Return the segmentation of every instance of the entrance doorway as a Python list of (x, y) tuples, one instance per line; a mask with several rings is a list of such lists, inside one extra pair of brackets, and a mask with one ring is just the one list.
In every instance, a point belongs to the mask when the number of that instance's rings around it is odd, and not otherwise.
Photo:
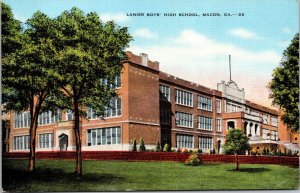
[(59, 139), (59, 145), (60, 151), (67, 151), (68, 143), (68, 135), (64, 134), (62, 134), (58, 137)]

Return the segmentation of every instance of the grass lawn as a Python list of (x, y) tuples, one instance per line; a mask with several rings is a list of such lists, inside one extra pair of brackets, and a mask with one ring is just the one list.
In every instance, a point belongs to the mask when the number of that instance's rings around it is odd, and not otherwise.
[(299, 189), (299, 167), (294, 167), (274, 165), (244, 164), (241, 165), (241, 171), (234, 171), (234, 164), (207, 164), (194, 167), (192, 166), (186, 166), (182, 163), (168, 162), (134, 162), (112, 161), (83, 161), (83, 167), (84, 175), (80, 180), (73, 173), (75, 166), (75, 161), (71, 160), (37, 160), (36, 167), (36, 173), (30, 175), (26, 174), (27, 160), (9, 159), (3, 159), (2, 167), (3, 171), (3, 189), (6, 191), (29, 191), (33, 192), (48, 191), (96, 191), (155, 190), (213, 190), (258, 189)]

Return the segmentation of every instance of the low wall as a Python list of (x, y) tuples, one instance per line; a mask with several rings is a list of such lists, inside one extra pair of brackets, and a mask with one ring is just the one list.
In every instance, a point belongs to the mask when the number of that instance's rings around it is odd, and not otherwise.
[[(83, 159), (88, 160), (114, 160), (137, 161), (168, 161), (183, 162), (187, 159), (190, 154), (185, 153), (163, 152), (139, 152), (117, 151), (84, 151), (82, 153)], [(299, 157), (275, 156), (253, 156), (239, 155), (239, 163), (256, 164), (270, 164), (293, 165), (299, 165)], [(71, 151), (66, 152), (58, 151), (53, 152), (36, 152), (36, 159), (75, 159), (75, 152)], [(208, 162), (221, 163), (231, 163), (235, 162), (235, 155), (203, 154), (201, 157), (204, 163)], [(15, 152), (11, 153), (3, 153), (3, 158), (27, 158), (29, 153), (25, 152)]]

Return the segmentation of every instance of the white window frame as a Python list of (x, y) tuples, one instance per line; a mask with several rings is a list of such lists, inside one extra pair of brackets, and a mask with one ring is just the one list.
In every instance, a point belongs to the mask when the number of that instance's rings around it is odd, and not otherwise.
[(213, 119), (210, 117), (202, 116), (198, 116), (198, 129), (210, 131), (213, 131)]
[(194, 115), (192, 114), (176, 111), (175, 114), (176, 120), (175, 125), (178, 126), (183, 127), (192, 128), (194, 127), (194, 123), (193, 118)]
[[(170, 101), (170, 95), (171, 95), (170, 91), (170, 87), (166, 85), (161, 84), (159, 85), (160, 95), (160, 100), (165, 100), (164, 98), (166, 98), (167, 98), (167, 101)], [(163, 99), (163, 95), (164, 97)]]
[[(115, 126), (117, 127), (96, 128), (92, 129), (87, 129), (86, 134), (87, 135), (86, 146), (94, 146), (113, 145), (120, 145), (122, 141), (122, 130), (120, 126)], [(113, 136), (113, 130), (115, 130), (115, 136)], [(94, 137), (93, 138), (93, 133), (96, 136)], [(107, 142), (109, 141), (110, 143)], [(108, 137), (109, 136), (111, 137)]]
[(222, 132), (222, 119), (221, 118), (217, 118), (217, 130), (218, 132)]
[(197, 108), (202, 110), (211, 111), (212, 111), (213, 103), (212, 98), (202, 95), (198, 95), (197, 98)]
[(214, 142), (213, 137), (209, 137), (199, 136), (198, 141), (199, 141), (198, 148), (204, 151), (211, 150), (213, 150), (213, 144)]
[(175, 90), (175, 102), (176, 104), (185, 106), (189, 107), (193, 107), (193, 93), (188, 91), (177, 88)]
[(222, 113), (222, 101), (220, 99), (216, 99), (217, 106), (216, 104), (217, 108), (217, 113)]

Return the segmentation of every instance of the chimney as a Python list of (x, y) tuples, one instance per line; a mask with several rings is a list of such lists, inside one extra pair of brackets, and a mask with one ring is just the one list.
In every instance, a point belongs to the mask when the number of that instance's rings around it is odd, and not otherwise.
[(139, 55), (141, 59), (141, 64), (144, 66), (148, 66), (148, 55), (144, 53), (140, 53)]

